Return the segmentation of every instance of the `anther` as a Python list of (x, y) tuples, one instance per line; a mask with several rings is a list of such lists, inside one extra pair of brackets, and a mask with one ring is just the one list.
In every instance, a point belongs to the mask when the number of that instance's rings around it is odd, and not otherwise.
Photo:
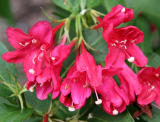
[(118, 112), (115, 108), (113, 111), (113, 115), (118, 115)]
[(36, 39), (32, 39), (32, 43), (37, 43), (37, 40)]
[(75, 109), (74, 107), (68, 107), (68, 110), (72, 112), (76, 110)]
[(35, 85), (34, 85), (30, 87), (29, 90), (30, 92), (34, 92)]
[(35, 73), (34, 69), (29, 69), (29, 73), (34, 74)]
[(128, 61), (132, 63), (133, 61), (134, 63), (135, 58), (134, 57), (130, 57), (129, 59), (128, 57)]
[(55, 57), (51, 57), (52, 61), (53, 60), (57, 59)]
[(94, 102), (96, 103), (94, 104), (99, 105), (103, 102), (102, 101), (101, 99), (96, 99), (98, 100)]
[(121, 11), (121, 12), (125, 12), (125, 8), (124, 7)]

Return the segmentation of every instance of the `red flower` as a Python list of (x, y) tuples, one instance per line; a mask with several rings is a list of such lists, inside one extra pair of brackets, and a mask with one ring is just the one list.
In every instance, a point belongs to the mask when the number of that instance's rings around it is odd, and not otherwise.
[[(71, 68), (68, 73), (66, 77), (63, 81), (61, 87), (61, 93), (60, 100), (64, 105), (68, 106), (70, 110), (78, 109), (82, 107), (85, 103), (86, 99), (90, 96), (92, 87), (95, 91), (97, 95), (96, 88), (96, 87), (100, 85), (102, 82), (102, 68), (99, 64), (99, 66), (97, 66), (95, 61), (92, 55), (87, 52), (82, 42), (81, 49), (81, 54), (78, 53), (76, 59), (75, 63)], [(101, 103), (101, 101), (97, 96), (97, 100), (96, 102), (97, 104)]]
[(146, 105), (149, 104), (154, 101), (155, 102), (160, 106), (160, 68), (159, 66), (156, 70), (154, 67), (148, 67), (141, 69), (138, 74), (138, 78), (140, 82), (142, 85), (142, 90), (139, 96), (138, 97), (138, 103), (142, 105)]
[(33, 91), (33, 88), (36, 87), (37, 97), (42, 100), (46, 99), (48, 96), (48, 94), (52, 92), (52, 99), (56, 98), (59, 94), (60, 84), (61, 79), (60, 74), (61, 67), (63, 62), (67, 57), (68, 56), (73, 45), (73, 43), (72, 43), (68, 45), (64, 45), (66, 39), (65, 35), (64, 37), (61, 44), (53, 48), (53, 39), (55, 35), (58, 30), (64, 23), (59, 24), (59, 25), (52, 29), (51, 25), (47, 22), (45, 21), (41, 21), (32, 26), (28, 34), (26, 34), (22, 32), (22, 31), (18, 29), (8, 28), (7, 33), (9, 42), (13, 45), (12, 46), (16, 48), (16, 51), (8, 52), (4, 54), (3, 54), (2, 58), (8, 62), (11, 63), (23, 63), (23, 68), (27, 78), (27, 89), (30, 89), (30, 91)]
[(121, 23), (125, 23), (131, 20), (132, 18), (133, 20), (134, 14), (132, 9), (130, 9), (126, 8), (121, 5), (116, 5), (116, 6), (112, 8), (110, 12), (104, 17), (103, 21), (102, 25), (103, 23), (103, 27), (107, 27), (108, 25), (113, 24), (113, 27), (116, 27), (120, 25)]
[[(103, 36), (107, 43), (109, 50), (108, 55), (107, 57), (113, 57), (109, 59), (111, 60), (109, 61), (114, 62), (118, 61), (120, 63), (118, 59), (123, 60), (126, 58), (129, 62), (133, 62), (134, 63), (138, 66), (143, 67), (147, 64), (147, 59), (146, 57), (141, 50), (136, 44), (137, 44), (143, 41), (144, 37), (143, 31), (142, 33), (138, 28), (137, 28), (133, 26), (127, 26), (129, 27), (125, 27), (117, 29), (107, 30), (107, 29), (103, 31)], [(107, 60), (107, 58), (106, 57), (106, 62)], [(124, 57), (125, 55), (125, 58)]]
[(103, 28), (103, 36), (107, 43), (109, 50), (108, 57), (110, 56), (114, 58), (112, 59), (110, 58), (112, 63), (113, 62), (120, 61), (116, 59), (124, 58), (124, 54), (125, 56), (125, 58), (128, 59), (129, 62), (133, 62), (134, 63), (138, 66), (143, 67), (147, 64), (147, 58), (136, 44), (143, 42), (144, 38), (144, 33), (137, 28), (138, 27), (130, 26), (119, 28), (117, 29), (116, 27), (120, 25), (121, 23), (130, 21), (133, 17), (133, 10), (129, 9), (126, 8), (120, 5), (116, 5), (118, 6), (113, 7), (111, 11), (106, 15), (101, 23), (101, 24)]
[(122, 112), (127, 108), (125, 107), (129, 104), (129, 100), (127, 95), (124, 91), (123, 89), (119, 88), (119, 87), (115, 81), (112, 76), (116, 73), (120, 71), (118, 70), (114, 70), (116, 71), (112, 70), (112, 71), (109, 69), (103, 69), (103, 74), (102, 72), (103, 78), (103, 84), (100, 86), (96, 88), (98, 93), (101, 95), (103, 109), (108, 113), (112, 115), (117, 115), (117, 114)]

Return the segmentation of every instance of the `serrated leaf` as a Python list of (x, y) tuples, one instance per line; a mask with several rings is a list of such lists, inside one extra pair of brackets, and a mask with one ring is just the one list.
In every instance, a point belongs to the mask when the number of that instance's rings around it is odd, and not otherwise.
[(134, 120), (131, 115), (130, 115), (128, 111), (126, 111), (121, 114), (115, 116), (107, 114), (107, 113), (102, 110), (104, 108), (95, 107), (91, 113), (90, 113), (92, 116), (92, 118), (88, 119), (88, 122), (134, 122)]
[(24, 93), (25, 99), (27, 104), (29, 104), (31, 106), (35, 109), (41, 112), (47, 112), (50, 106), (51, 102), (51, 100), (49, 98), (45, 100), (43, 100), (43, 101), (38, 99), (35, 92), (33, 93), (28, 91)]
[(26, 118), (32, 114), (32, 110), (30, 109), (26, 109), (21, 112), (21, 110), (19, 108), (4, 104), (0, 104), (0, 122), (21, 122), (26, 119)]
[[(1, 67), (0, 71), (0, 75), (9, 83), (14, 83), (13, 79), (11, 78), (11, 74), (15, 77), (17, 77), (17, 71), (14, 64), (8, 63), (6, 62), (0, 57), (0, 69)], [(1, 42), (0, 43), (0, 56), (5, 53), (6, 52), (8, 52), (8, 50), (5, 45)]]

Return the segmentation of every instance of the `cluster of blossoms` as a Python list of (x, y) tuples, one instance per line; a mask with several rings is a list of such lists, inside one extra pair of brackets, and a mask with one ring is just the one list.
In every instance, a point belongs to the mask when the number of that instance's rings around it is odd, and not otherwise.
[[(97, 16), (99, 23), (94, 29), (103, 28), (103, 35), (108, 47), (108, 53), (105, 58), (105, 67), (96, 64), (94, 57), (86, 50), (84, 40), (82, 39), (78, 48), (74, 65), (69, 70), (65, 78), (62, 80), (60, 74), (63, 63), (70, 53), (73, 46), (77, 44), (77, 40), (74, 40), (67, 45), (65, 44), (67, 39), (66, 35), (63, 36), (60, 44), (56, 46), (55, 41), (55, 35), (60, 28), (65, 25), (65, 21), (61, 23), (52, 29), (51, 25), (46, 21), (41, 21), (32, 26), (28, 34), (25, 34), (22, 30), (18, 29), (8, 28), (7, 31), (8, 39), (10, 43), (16, 50), (3, 54), (2, 58), (9, 63), (23, 63), (23, 68), (27, 78), (27, 89), (32, 91), (36, 88), (37, 97), (42, 100), (46, 99), (51, 92), (53, 100), (60, 95), (59, 99), (61, 103), (68, 107), (70, 111), (74, 111), (75, 109), (79, 109), (85, 105), (86, 100), (90, 97), (92, 92), (94, 92), (97, 99), (94, 104), (101, 104), (106, 112), (112, 115), (116, 115), (124, 111), (126, 107), (134, 102), (136, 102), (141, 105), (147, 105), (153, 102), (153, 101), (160, 105), (160, 67), (156, 69), (152, 67), (145, 67), (147, 64), (147, 58), (136, 44), (144, 41), (144, 33), (134, 26), (130, 26), (119, 28), (119, 24), (125, 23), (133, 19), (133, 10), (124, 7), (120, 5), (116, 5), (103, 19)], [(125, 58), (129, 62), (142, 69), (137, 74), (127, 65)], [(114, 78), (112, 78), (117, 75), (121, 85), (118, 85)]]

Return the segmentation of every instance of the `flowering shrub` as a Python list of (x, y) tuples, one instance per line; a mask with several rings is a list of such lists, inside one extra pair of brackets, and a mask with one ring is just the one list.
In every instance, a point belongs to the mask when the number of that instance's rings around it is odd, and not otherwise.
[[(106, 14), (93, 8), (98, 5), (102, 5), (102, 1), (98, 2), (94, 0), (87, 1), (85, 0), (76, 1), (76, 5), (72, 0), (61, 1), (53, 0), (54, 3), (66, 11), (70, 11), (70, 16), (60, 19), (54, 19), (51, 17), (43, 10), (41, 11), (52, 21), (39, 21), (32, 26), (28, 33), (24, 33), (21, 29), (9, 27), (6, 31), (9, 42), (15, 50), (9, 52), (2, 43), (2, 60), (1, 70), (5, 70), (0, 75), (2, 92), (8, 92), (4, 96), (8, 100), (8, 104), (0, 104), (0, 110), (7, 110), (2, 115), (7, 112), (17, 111), (17, 113), (12, 113), (18, 116), (14, 121), (22, 121), (28, 118), (28, 121), (42, 121), (46, 122), (55, 121), (74, 121), (116, 121), (116, 120), (124, 122), (143, 121), (151, 121), (152, 115), (157, 117), (155, 108), (160, 108), (160, 67), (155, 67), (148, 57), (148, 47), (144, 47), (146, 34), (133, 23), (129, 24), (130, 21), (136, 21), (140, 17), (144, 17), (140, 14), (137, 14), (135, 20), (134, 20), (134, 10), (130, 8), (117, 4)], [(24, 84), (18, 81), (15, 72), (16, 71), (14, 65), (8, 63), (22, 63), (25, 76), (27, 80)], [(1, 121), (9, 121), (13, 118), (10, 114), (11, 118), (3, 117)], [(53, 27), (50, 23), (54, 22)], [(90, 40), (89, 37), (95, 37)], [(146, 115), (150, 117), (148, 119)], [(150, 44), (149, 47), (152, 49)]]

